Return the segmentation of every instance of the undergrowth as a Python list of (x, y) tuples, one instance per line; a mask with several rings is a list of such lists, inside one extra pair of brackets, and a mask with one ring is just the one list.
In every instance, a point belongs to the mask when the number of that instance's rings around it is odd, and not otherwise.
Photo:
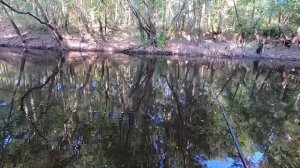
[(164, 30), (160, 35), (157, 40), (157, 43), (159, 47), (165, 47), (167, 45), (168, 41), (167, 37), (169, 36), (167, 34)]

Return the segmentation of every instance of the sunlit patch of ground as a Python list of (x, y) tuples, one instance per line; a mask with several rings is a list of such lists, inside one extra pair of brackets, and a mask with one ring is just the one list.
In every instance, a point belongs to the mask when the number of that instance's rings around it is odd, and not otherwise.
[(67, 35), (69, 34), (64, 35), (64, 41), (68, 48), (82, 50), (98, 51), (115, 52), (121, 51), (126, 49), (130, 47), (136, 46), (140, 44), (135, 38), (131, 36), (131, 33), (125, 28), (121, 28), (123, 29), (119, 29), (116, 31), (109, 31), (106, 37), (106, 41), (104, 41), (100, 38), (100, 34), (99, 33), (95, 34), (97, 38), (96, 40), (90, 34), (86, 33), (82, 33), (80, 37), (80, 35)]

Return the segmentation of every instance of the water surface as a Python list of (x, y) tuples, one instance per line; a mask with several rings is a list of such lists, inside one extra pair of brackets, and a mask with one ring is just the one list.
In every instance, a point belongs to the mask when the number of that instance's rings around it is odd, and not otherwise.
[(243, 167), (242, 163), (215, 98), (219, 93), (219, 99), (224, 106), (236, 134), (245, 157), (250, 167), (300, 167), (299, 90), (299, 70), (296, 64), (248, 60), (217, 60), (202, 58), (185, 60), (168, 58), (147, 58), (93, 53), (75, 56), (60, 54), (0, 52), (0, 151), (1, 167), (146, 167), (212, 167)]

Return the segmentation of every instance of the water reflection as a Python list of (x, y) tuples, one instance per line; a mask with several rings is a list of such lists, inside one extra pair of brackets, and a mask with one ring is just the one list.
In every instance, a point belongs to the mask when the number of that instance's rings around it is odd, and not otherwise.
[(299, 129), (299, 70), (295, 65), (275, 63), (270, 65), (266, 62), (249, 60), (241, 61), (199, 59), (183, 60), (176, 60), (160, 58), (133, 58), (91, 53), (88, 57), (75, 57), (69, 56), (65, 58), (60, 55), (41, 60), (39, 54), (23, 53), (19, 54), (0, 56), (0, 113), (0, 151), (1, 167), (41, 167), (47, 165), (47, 167), (207, 167), (243, 167), (225, 123), (212, 92), (213, 87), (219, 94), (219, 98), (225, 106), (245, 156), (250, 167), (299, 167), (300, 134)]

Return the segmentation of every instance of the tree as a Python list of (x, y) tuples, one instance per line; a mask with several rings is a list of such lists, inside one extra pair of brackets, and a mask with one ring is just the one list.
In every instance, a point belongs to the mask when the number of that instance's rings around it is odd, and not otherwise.
[[(168, 18), (172, 20), (171, 21), (167, 27), (165, 22), (166, 20), (166, 13), (161, 13), (160, 10), (164, 10), (166, 5), (167, 7), (168, 5), (166, 1), (148, 1), (144, 0), (141, 2), (143, 3), (138, 6), (134, 0), (128, 0), (128, 3), (132, 12), (136, 18), (138, 22), (138, 27), (143, 41), (144, 39), (145, 41), (144, 32), (145, 32), (147, 36), (148, 44), (150, 45), (157, 46), (158, 35), (169, 31), (169, 29), (174, 28), (173, 32), (174, 31), (177, 31), (181, 24), (181, 19), (183, 15), (183, 11), (187, 5), (187, 0), (185, 0), (179, 1), (179, 7), (178, 9), (172, 18)], [(156, 32), (160, 29), (161, 33)], [(145, 10), (145, 13), (141, 11)], [(170, 34), (174, 32), (169, 33)]]
[[(45, 20), (44, 21), (30, 12), (28, 11), (21, 11), (11, 6), (7, 3), (2, 0), (0, 0), (0, 3), (7, 7), (12, 11), (16, 13), (24, 15), (28, 15), (36, 20), (40, 23), (47, 26), (48, 28), (52, 30), (59, 42), (63, 40), (62, 34), (61, 33), (55, 25), (50, 24), (49, 21), (46, 16), (43, 10), (42, 10), (43, 16)], [(39, 2), (38, 0), (35, 0), (36, 3), (39, 4)], [(40, 7), (40, 9), (42, 9), (41, 6), (39, 5)]]

